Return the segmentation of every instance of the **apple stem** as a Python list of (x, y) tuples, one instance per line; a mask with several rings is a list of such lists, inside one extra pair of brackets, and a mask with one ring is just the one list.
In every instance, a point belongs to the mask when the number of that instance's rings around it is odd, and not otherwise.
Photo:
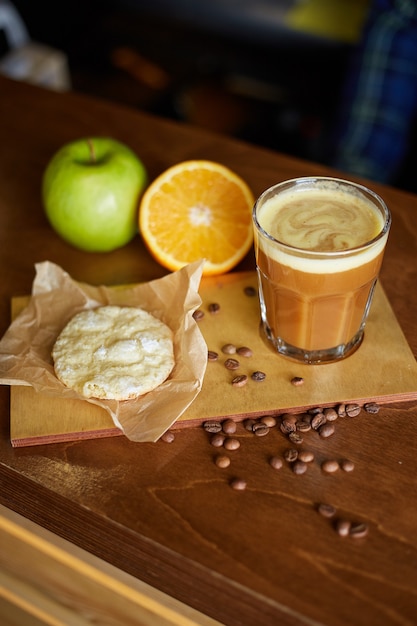
[(90, 151), (91, 162), (96, 162), (96, 156), (94, 148), (94, 145), (91, 139), (87, 139), (87, 143)]

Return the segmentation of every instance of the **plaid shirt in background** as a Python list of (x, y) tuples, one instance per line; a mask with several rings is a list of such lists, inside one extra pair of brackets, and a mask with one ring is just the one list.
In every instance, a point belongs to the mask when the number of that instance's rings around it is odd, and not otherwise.
[(360, 44), (355, 52), (347, 77), (341, 108), (335, 154), (332, 165), (338, 169), (377, 181), (389, 183), (394, 182), (407, 151), (410, 133), (417, 116), (417, 0), (373, 0)]

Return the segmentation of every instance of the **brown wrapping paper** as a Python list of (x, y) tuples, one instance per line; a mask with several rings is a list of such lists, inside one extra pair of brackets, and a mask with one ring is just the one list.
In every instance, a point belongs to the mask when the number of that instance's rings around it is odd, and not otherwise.
[[(191, 264), (158, 280), (122, 288), (101, 286), (95, 287), (75, 282), (61, 267), (47, 261), (35, 265), (36, 273), (32, 288), (32, 296), (28, 305), (12, 323), (0, 342), (0, 384), (32, 386), (37, 392), (56, 397), (81, 399), (103, 407), (111, 416), (115, 425), (132, 441), (156, 441), (181, 416), (201, 390), (207, 362), (207, 345), (192, 315), (202, 302), (198, 292), (204, 261)], [(85, 399), (73, 390), (64, 386), (55, 376), (51, 354), (52, 347), (58, 335), (70, 319), (80, 311), (106, 304), (141, 307), (159, 318), (171, 328), (174, 334), (175, 366), (169, 378), (154, 390), (134, 400), (120, 402), (112, 400)]]

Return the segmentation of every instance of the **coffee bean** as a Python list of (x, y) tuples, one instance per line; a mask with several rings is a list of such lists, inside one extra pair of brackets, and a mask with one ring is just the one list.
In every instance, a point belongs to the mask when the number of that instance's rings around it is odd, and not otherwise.
[(355, 522), (353, 523), (352, 523), (349, 531), (349, 535), (353, 538), (363, 538), (367, 536), (369, 532), (369, 526), (365, 523), (359, 522)]
[(335, 527), (337, 532), (341, 537), (345, 537), (349, 535), (351, 528), (351, 523), (349, 520), (345, 519), (340, 519), (336, 521)]
[(234, 434), (236, 432), (237, 426), (235, 421), (231, 419), (227, 419), (222, 422), (222, 429), (224, 433), (230, 435), (230, 434)]
[(300, 460), (298, 460), (293, 463), (292, 468), (293, 472), (298, 475), (304, 474), (307, 470), (307, 466), (308, 467), (306, 463)]
[(201, 309), (198, 309), (193, 312), (193, 317), (195, 321), (199, 321), (204, 318), (205, 314)]
[(322, 470), (327, 473), (333, 473), (339, 470), (340, 467), (338, 461), (333, 459), (329, 459), (324, 461), (321, 466)]
[(350, 472), (354, 470), (355, 466), (353, 462), (349, 460), (345, 459), (341, 461), (341, 468), (346, 472)]
[(287, 420), (283, 420), (280, 425), (280, 429), (283, 433), (287, 435), (292, 432), (295, 432), (296, 428), (296, 424), (288, 422)]
[(235, 370), (239, 368), (240, 364), (238, 360), (231, 358), (229, 358), (225, 360), (224, 365), (227, 369), (231, 370)]
[(223, 347), (221, 349), (224, 354), (235, 354), (236, 352), (236, 346), (230, 343), (223, 345)]
[(230, 451), (236, 450), (241, 447), (239, 446), (241, 445), (239, 440), (235, 438), (226, 438), (223, 444), (224, 448)]
[(175, 436), (173, 432), (171, 431), (167, 431), (161, 436), (161, 440), (167, 443), (171, 443), (175, 440)]
[(217, 361), (219, 356), (217, 352), (210, 350), (208, 350), (208, 361)]
[(253, 354), (252, 350), (248, 347), (244, 346), (237, 348), (236, 353), (237, 351), (237, 354), (246, 358), (250, 358)]
[(222, 426), (221, 422), (216, 420), (211, 420), (213, 421), (208, 421), (204, 422), (203, 427), (206, 432), (211, 433), (218, 433), (222, 430)]
[(212, 436), (210, 440), (211, 445), (213, 445), (215, 447), (222, 447), (224, 444), (225, 440), (225, 436), (222, 434), (221, 433), (217, 433)]
[(291, 448), (284, 451), (284, 458), (287, 462), (291, 463), (296, 461), (298, 457), (298, 450), (294, 448)]
[(264, 372), (260, 371), (256, 371), (251, 374), (251, 379), (255, 381), (256, 382), (261, 382), (265, 380), (266, 376), (266, 375)]
[(298, 433), (294, 431), (288, 434), (288, 437), (291, 442), (295, 444), (301, 444), (303, 441), (303, 437)]
[(333, 518), (336, 513), (336, 508), (332, 505), (324, 503), (320, 503), (317, 509), (320, 515), (327, 518)]
[(339, 417), (345, 417), (346, 415), (346, 405), (343, 403), (339, 405), (338, 406), (336, 410), (338, 414)]
[(288, 434), (296, 431), (296, 417), (290, 414), (284, 414), (281, 421), (280, 427), (281, 431), (285, 434)]
[(230, 466), (231, 461), (229, 457), (225, 455), (218, 455), (215, 459), (215, 463), (217, 467), (222, 468), (226, 468)]
[(260, 421), (268, 426), (268, 428), (272, 428), (276, 426), (277, 421), (275, 417), (273, 416), (265, 415), (260, 418)]
[(317, 431), (318, 429), (326, 423), (326, 418), (322, 412), (320, 412), (315, 414), (311, 421), (311, 425), (312, 429)]
[(283, 465), (283, 463), (281, 458), (277, 456), (274, 456), (270, 458), (269, 463), (274, 469), (281, 469)]
[(301, 377), (296, 376), (291, 379), (291, 384), (294, 386), (302, 386), (304, 383), (304, 379)]
[(311, 430), (311, 424), (308, 422), (301, 420), (300, 420), (296, 422), (296, 429), (300, 432), (307, 432)]
[(235, 478), (231, 481), (230, 486), (235, 490), (242, 491), (246, 489), (247, 485), (247, 482), (243, 479), (239, 478)]
[(238, 375), (233, 378), (231, 384), (235, 387), (242, 387), (245, 385), (246, 385), (248, 378), (246, 375)]
[(357, 404), (349, 404), (347, 405), (346, 406), (346, 415), (349, 417), (355, 417), (359, 415), (361, 411), (361, 407)]
[(286, 420), (295, 424), (299, 417), (299, 415), (291, 413), (285, 413), (281, 415), (281, 419), (284, 420)]
[(210, 303), (208, 306), (208, 310), (211, 314), (215, 314), (219, 313), (221, 306), (220, 308), (220, 304), (216, 303)]
[(252, 429), (255, 435), (260, 436), (264, 436), (268, 434), (269, 432), (269, 427), (264, 423), (260, 421), (254, 424)]
[(380, 407), (377, 403), (373, 402), (369, 403), (366, 403), (364, 406), (365, 411), (370, 414), (376, 414), (379, 412), (380, 408)]
[(323, 411), (324, 410), (320, 407), (314, 407), (307, 410), (310, 415), (314, 415), (318, 413), (322, 413)]
[(251, 419), (245, 419), (243, 423), (245, 429), (251, 432), (253, 432), (253, 425), (256, 423), (255, 420)]
[(333, 435), (335, 431), (335, 427), (333, 423), (326, 423), (322, 425), (321, 425), (318, 430), (319, 435), (323, 438), (327, 438)]
[(301, 450), (303, 451), (299, 451), (298, 455), (298, 459), (306, 463), (312, 462), (314, 459), (314, 453), (311, 451), (305, 450)]
[(257, 289), (251, 286), (246, 286), (244, 289), (245, 296), (246, 295), (250, 297), (253, 297), (257, 295)]
[(338, 415), (337, 411), (333, 408), (325, 408), (323, 412), (327, 422), (331, 422), (335, 421), (338, 417)]

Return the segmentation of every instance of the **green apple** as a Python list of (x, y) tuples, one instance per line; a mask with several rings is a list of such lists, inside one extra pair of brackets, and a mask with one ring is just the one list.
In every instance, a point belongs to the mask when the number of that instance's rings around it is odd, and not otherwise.
[(53, 156), (44, 173), (42, 184), (42, 193), (45, 212), (52, 227), (62, 238), (79, 249), (92, 252), (107, 252), (123, 246), (133, 238), (138, 229), (138, 202), (147, 182), (147, 175), (144, 165), (130, 148), (114, 139), (103, 137), (96, 137), (76, 140), (64, 146)]

